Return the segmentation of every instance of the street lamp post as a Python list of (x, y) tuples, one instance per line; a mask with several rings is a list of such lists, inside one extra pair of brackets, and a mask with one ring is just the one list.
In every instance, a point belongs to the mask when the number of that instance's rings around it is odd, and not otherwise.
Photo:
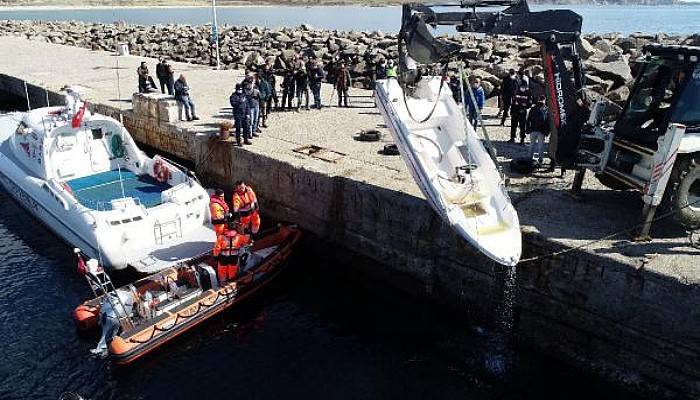
[(212, 0), (212, 9), (213, 19), (212, 32), (212, 36), (211, 40), (215, 47), (216, 55), (216, 69), (220, 69), (220, 53), (219, 49), (218, 30), (217, 18), (216, 7), (216, 0)]

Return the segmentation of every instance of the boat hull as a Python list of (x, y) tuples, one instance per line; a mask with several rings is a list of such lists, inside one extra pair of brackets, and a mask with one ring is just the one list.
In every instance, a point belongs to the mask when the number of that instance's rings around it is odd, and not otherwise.
[[(59, 159), (53, 160), (50, 155), (57, 145), (51, 142), (64, 133), (47, 132), (18, 134), (19, 127), (31, 125), (31, 121), (55, 114), (56, 109), (36, 109), (28, 113), (16, 113), (0, 115), (0, 184), (19, 204), (70, 246), (79, 248), (90, 257), (100, 260), (103, 265), (115, 269), (122, 269), (131, 266), (141, 273), (152, 273), (176, 261), (196, 256), (212, 248), (216, 236), (209, 223), (208, 196), (206, 191), (183, 172), (165, 161), (160, 163), (170, 167), (169, 183), (158, 188), (154, 178), (149, 175), (149, 166), (155, 162), (141, 153), (126, 130), (115, 120), (97, 115), (91, 116), (85, 128), (75, 128), (77, 140), (84, 140), (66, 148), (80, 151), (80, 157), (58, 153)], [(123, 159), (105, 154), (104, 146), (92, 144), (101, 141), (90, 136), (90, 129), (101, 132), (102, 128), (114, 137), (119, 136), (128, 156)], [(56, 175), (69, 163), (80, 166), (89, 165), (87, 175), (59, 179)], [(145, 206), (140, 199), (123, 195), (128, 182), (122, 177), (129, 177), (136, 187), (135, 192), (159, 203)], [(32, 147), (23, 142), (27, 136), (39, 137), (44, 134), (43, 141), (35, 139)], [(91, 162), (104, 155), (103, 164)], [(85, 180), (95, 179), (94, 185), (84, 185)], [(110, 181), (99, 178), (114, 176)], [(66, 126), (53, 129), (66, 131)], [(95, 197), (107, 194), (107, 199)], [(80, 180), (83, 186), (76, 185)]]
[(404, 96), (403, 90), (395, 79), (381, 80), (377, 82), (376, 94), (378, 107), (412, 176), (431, 207), (446, 222), (463, 238), (488, 257), (501, 264), (511, 266), (516, 265), (521, 255), (522, 245), (518, 218), (503, 185), (499, 171), (475, 131), (463, 118), (463, 111), (454, 101), (447, 85), (441, 82), (439, 77), (427, 77), (420, 82), (414, 97)]

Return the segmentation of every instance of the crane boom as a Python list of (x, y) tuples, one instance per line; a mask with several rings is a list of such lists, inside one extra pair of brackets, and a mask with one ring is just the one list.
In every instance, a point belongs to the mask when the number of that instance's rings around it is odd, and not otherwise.
[[(555, 161), (564, 166), (572, 166), (576, 164), (582, 129), (590, 113), (588, 100), (583, 90), (584, 76), (581, 60), (577, 50), (583, 18), (571, 10), (550, 10), (534, 12), (530, 10), (526, 0), (464, 0), (457, 4), (407, 4), (403, 5), (402, 26), (399, 35), (400, 56), (408, 55), (417, 62), (425, 64), (443, 62), (456, 55), (461, 49), (460, 45), (433, 37), (427, 26), (455, 26), (457, 31), (530, 37), (540, 44), (545, 77), (545, 93), (547, 97), (552, 126), (551, 147)], [(469, 10), (456, 12), (452, 11), (438, 12), (433, 9), (440, 7), (458, 7)], [(506, 7), (497, 11), (476, 11), (495, 7)]]

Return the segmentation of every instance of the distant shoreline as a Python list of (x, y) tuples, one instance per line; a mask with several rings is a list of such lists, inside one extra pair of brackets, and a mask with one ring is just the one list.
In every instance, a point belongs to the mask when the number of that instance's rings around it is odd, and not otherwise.
[[(229, 1), (217, 3), (217, 8), (247, 8), (270, 7), (335, 7), (350, 6), (373, 7), (397, 6), (410, 0), (322, 0), (315, 2), (301, 0), (300, 1), (270, 0), (253, 3), (248, 1)], [(109, 1), (100, 2), (104, 4), (85, 4), (79, 0), (51, 1), (46, 2), (52, 4), (38, 4), (34, 2), (18, 1), (11, 5), (0, 1), (0, 11), (40, 11), (63, 10), (92, 10), (113, 9)], [(640, 1), (636, 2), (632, 0), (615, 4), (599, 4), (603, 2), (574, 0), (564, 1), (530, 1), (530, 5), (563, 7), (568, 6), (588, 6), (603, 7), (636, 6), (650, 7), (661, 6), (700, 6), (700, 1), (681, 1), (675, 0), (671, 3), (666, 1)], [(124, 9), (177, 8), (210, 8), (210, 5), (202, 5), (200, 0), (183, 0), (163, 1), (115, 0), (119, 5), (115, 8)]]

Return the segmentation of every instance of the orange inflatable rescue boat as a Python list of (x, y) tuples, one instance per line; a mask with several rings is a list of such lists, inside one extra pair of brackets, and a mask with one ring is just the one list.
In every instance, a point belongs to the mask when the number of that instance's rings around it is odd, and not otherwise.
[[(210, 253), (180, 263), (128, 285), (115, 289), (106, 273), (88, 262), (79, 254), (79, 271), (84, 273), (96, 296), (75, 308), (73, 316), (79, 329), (86, 330), (97, 328), (100, 323), (100, 309), (106, 300), (112, 309), (118, 310), (118, 331), (109, 344), (109, 355), (114, 363), (121, 365), (128, 364), (134, 361), (204, 321), (236, 304), (265, 285), (281, 272), (285, 261), (290, 255), (301, 234), (299, 229), (292, 225), (281, 225), (266, 233), (244, 252), (239, 262), (240, 272), (235, 280), (219, 285), (216, 273), (216, 263)], [(124, 303), (126, 296), (130, 299), (128, 306)]]

